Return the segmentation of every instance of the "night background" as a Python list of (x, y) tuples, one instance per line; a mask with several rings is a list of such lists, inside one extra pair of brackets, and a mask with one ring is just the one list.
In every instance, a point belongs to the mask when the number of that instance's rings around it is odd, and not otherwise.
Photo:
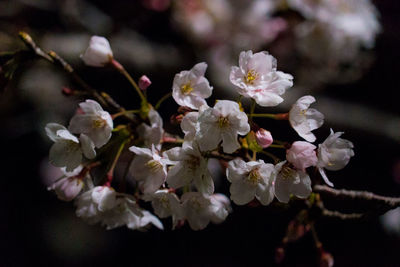
[[(281, 31), (273, 41), (264, 44), (246, 43), (227, 49), (216, 42), (234, 42), (218, 31), (217, 38), (209, 40), (203, 36), (195, 36), (182, 26), (176, 4), (156, 9), (145, 1), (5, 0), (0, 0), (0, 52), (17, 50), (24, 47), (18, 36), (20, 30), (28, 32), (39, 45), (47, 50), (54, 50), (66, 59), (91, 86), (108, 92), (122, 105), (129, 109), (137, 107), (139, 100), (124, 78), (111, 68), (92, 68), (84, 65), (78, 56), (86, 49), (91, 34), (109, 38), (115, 56), (137, 80), (144, 73), (153, 81), (147, 92), (152, 104), (169, 91), (175, 74), (203, 61), (209, 64), (206, 76), (214, 87), (213, 97), (207, 101), (210, 105), (218, 98), (237, 99), (236, 93), (230, 93), (228, 76), (221, 74), (215, 55), (230, 55), (230, 62), (236, 66), (240, 50), (268, 51), (278, 59), (278, 69), (293, 74), (295, 86), (284, 95), (285, 102), (277, 108), (258, 108), (260, 112), (287, 112), (296, 99), (307, 94), (313, 95), (317, 101), (313, 106), (325, 115), (325, 124), (315, 131), (318, 144), (328, 136), (330, 128), (345, 132), (343, 138), (353, 141), (355, 155), (343, 170), (327, 173), (337, 188), (364, 190), (387, 196), (400, 197), (400, 111), (399, 106), (400, 48), (400, 3), (395, 0), (372, 1), (380, 13), (381, 32), (377, 35), (374, 49), (362, 48), (358, 59), (350, 61), (358, 68), (350, 74), (323, 74), (311, 72), (317, 68), (294, 50), (294, 38), (289, 28)], [(2, 219), (0, 223), (0, 266), (26, 266), (30, 265), (53, 266), (319, 266), (311, 232), (287, 246), (283, 263), (279, 265), (275, 264), (275, 250), (280, 245), (289, 221), (297, 214), (295, 208), (283, 210), (273, 206), (239, 206), (232, 204), (233, 211), (221, 225), (211, 224), (202, 231), (193, 231), (187, 226), (172, 232), (170, 219), (163, 219), (165, 231), (153, 228), (146, 232), (133, 231), (123, 227), (108, 231), (99, 225), (89, 225), (76, 216), (73, 203), (59, 201), (53, 191), (48, 191), (44, 180), (51, 175), (48, 165), (48, 153), (51, 143), (43, 130), (46, 123), (54, 121), (65, 125), (74, 113), (80, 98), (62, 96), (61, 88), (75, 86), (63, 71), (43, 61), (34, 61), (18, 70), (0, 97), (0, 136), (2, 152), (0, 198), (2, 205)], [(366, 220), (343, 221), (336, 219), (322, 218), (314, 225), (325, 250), (333, 255), (336, 266), (400, 266), (398, 252), (400, 248), (400, 212), (393, 215), (396, 232), (384, 226), (382, 217), (377, 216)], [(301, 140), (283, 121), (256, 120), (259, 124), (271, 129), (280, 140)], [(170, 124), (169, 119), (178, 107), (171, 97), (160, 107), (166, 131), (179, 134), (179, 127)], [(326, 206), (346, 212), (359, 208), (350, 201), (327, 201)], [(291, 10), (284, 14), (276, 13), (291, 23), (297, 23), (302, 17)], [(229, 192), (229, 184), (225, 181), (215, 182), (219, 192)], [(343, 68), (350, 69), (347, 62)]]

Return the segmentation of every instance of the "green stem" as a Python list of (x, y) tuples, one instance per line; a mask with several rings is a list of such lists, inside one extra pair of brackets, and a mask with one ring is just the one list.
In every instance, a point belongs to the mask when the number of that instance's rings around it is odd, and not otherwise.
[(119, 148), (112, 164), (108, 172), (107, 173), (107, 180), (105, 184), (105, 186), (110, 186), (113, 178), (113, 173), (117, 163), (127, 142), (130, 140), (128, 139), (127, 139), (123, 141)]
[(285, 149), (285, 146), (284, 145), (276, 144), (272, 144), (268, 147), (275, 148), (281, 148)]
[(156, 111), (157, 110), (163, 102), (167, 99), (172, 96), (172, 92), (170, 92), (166, 94), (160, 99), (159, 100), (156, 104), (155, 107)]
[(147, 102), (147, 100), (143, 93), (140, 89), (139, 87), (132, 77), (119, 62), (114, 59), (111, 61), (111, 65), (121, 73), (130, 83), (133, 86), (140, 97), (142, 102), (148, 103)]
[(131, 113), (140, 113), (140, 110), (126, 110), (124, 111), (123, 111), (116, 113), (112, 115), (112, 119), (114, 119), (120, 116), (121, 116)]
[(274, 114), (262, 113), (264, 114), (253, 114), (251, 113), (247, 115), (250, 117), (262, 117), (267, 118), (276, 119), (276, 115)]
[(280, 159), (271, 153), (265, 151), (261, 151), (259, 152), (269, 157), (274, 160), (275, 165), (276, 164), (281, 161)]

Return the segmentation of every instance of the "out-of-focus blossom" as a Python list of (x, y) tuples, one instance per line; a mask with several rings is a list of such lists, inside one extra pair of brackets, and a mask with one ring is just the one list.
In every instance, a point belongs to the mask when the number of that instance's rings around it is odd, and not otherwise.
[(226, 198), (222, 201), (218, 198), (202, 194), (198, 192), (190, 192), (183, 194), (182, 198), (183, 211), (184, 217), (188, 222), (190, 226), (193, 230), (200, 230), (205, 228), (209, 223), (211, 221), (215, 223), (219, 223), (223, 222), (226, 218), (228, 214), (228, 209), (225, 202), (230, 202)]
[(186, 70), (176, 74), (173, 83), (173, 90), (172, 95), (174, 99), (178, 104), (182, 106), (186, 106), (197, 110), (202, 106), (207, 104), (205, 99), (211, 96), (213, 88), (210, 86), (208, 80), (204, 76), (205, 72), (207, 68), (207, 64), (203, 62), (195, 65), (192, 69), (188, 71)]
[(162, 189), (164, 190), (159, 190), (152, 194), (148, 194), (143, 196), (144, 201), (151, 201), (151, 204), (154, 210), (155, 214), (161, 218), (166, 218), (170, 216), (172, 217), (173, 225), (173, 229), (178, 224), (178, 220), (182, 219), (182, 207), (178, 196), (174, 193), (167, 189)]
[(142, 0), (143, 5), (147, 8), (155, 11), (160, 12), (167, 10), (171, 3), (171, 0)]
[(189, 185), (193, 181), (198, 191), (207, 194), (212, 194), (214, 191), (214, 184), (210, 173), (207, 167), (208, 160), (203, 157), (196, 142), (191, 143), (185, 142), (182, 146), (171, 149), (165, 152), (165, 154), (175, 165), (168, 171), (167, 180), (168, 185), (174, 189)]
[(231, 182), (230, 190), (231, 198), (235, 204), (242, 205), (246, 204), (256, 198), (264, 205), (267, 205), (271, 203), (274, 197), (274, 188), (273, 184), (276, 176), (274, 165), (266, 163), (262, 160), (245, 162), (241, 159), (236, 159), (229, 162), (226, 172), (227, 179)]
[(167, 163), (171, 163), (169, 160), (159, 155), (154, 146), (153, 146), (151, 150), (147, 148), (142, 148), (133, 146), (128, 149), (136, 154), (131, 166), (133, 177), (137, 180), (142, 191), (147, 194), (156, 192), (161, 186), (165, 182), (167, 174)]
[(76, 215), (91, 224), (99, 223), (103, 218), (104, 212), (105, 212), (114, 208), (116, 204), (116, 196), (117, 194), (114, 189), (106, 186), (97, 186), (79, 195), (75, 200), (75, 205), (77, 206)]
[[(66, 177), (60, 179), (47, 188), (49, 189), (47, 190), (54, 190), (60, 200), (66, 201), (70, 201), (74, 199), (82, 190), (84, 186), (84, 180), (83, 182), (84, 177), (81, 177), (76, 175), (72, 175), (70, 176), (66, 174)], [(77, 169), (83, 169), (78, 167)]]
[(49, 157), (50, 162), (55, 166), (60, 167), (66, 167), (66, 171), (70, 172), (80, 165), (82, 161), (82, 153), (86, 157), (90, 159), (94, 158), (96, 154), (93, 143), (86, 135), (82, 134), (79, 139), (75, 136), (70, 133), (65, 127), (59, 124), (55, 123), (50, 123), (46, 125), (45, 129), (48, 136), (54, 143), (50, 150)]
[(282, 102), (283, 98), (279, 96), (284, 94), (287, 89), (293, 86), (293, 77), (289, 74), (284, 73), (276, 70), (277, 63), (275, 58), (264, 51), (253, 54), (251, 50), (247, 51), (241, 51), (239, 58), (239, 67), (235, 66), (231, 67), (230, 80), (237, 88), (239, 93), (244, 96), (252, 98), (261, 106), (275, 106)]
[(111, 137), (112, 133), (113, 125), (113, 121), (109, 113), (103, 110), (103, 109), (98, 102), (89, 99), (84, 102), (81, 102), (79, 105), (83, 112), (83, 114), (79, 113), (75, 114), (72, 118), (69, 125), (69, 129), (72, 133), (83, 134), (87, 135), (93, 142), (98, 149), (108, 142)]
[(259, 146), (260, 145), (262, 148), (266, 148), (270, 146), (273, 142), (273, 138), (270, 132), (262, 128), (260, 128), (255, 134), (256, 140)]
[(304, 96), (299, 98), (296, 102), (292, 107), (289, 113), (289, 121), (294, 130), (302, 137), (309, 142), (314, 142), (316, 139), (315, 135), (310, 132), (322, 126), (324, 119), (324, 115), (315, 109), (309, 108), (310, 104), (315, 103), (315, 98), (311, 96)]
[(90, 66), (97, 67), (102, 67), (110, 63), (113, 58), (113, 53), (111, 49), (110, 45), (107, 39), (103, 37), (97, 36), (92, 36), (90, 40), (89, 46), (81, 57), (85, 64)]
[(354, 156), (353, 143), (345, 139), (340, 138), (343, 132), (334, 133), (331, 128), (331, 133), (323, 143), (319, 144), (318, 151), (318, 161), (317, 165), (320, 173), (323, 178), (328, 185), (333, 186), (326, 175), (324, 169), (335, 171), (339, 170), (345, 167), (348, 163), (351, 157)]
[(307, 142), (303, 141), (295, 141), (291, 146), (286, 152), (286, 159), (291, 163), (292, 163), (295, 168), (304, 172), (305, 172), (305, 169), (311, 166), (316, 166), (318, 160), (315, 149), (317, 148), (317, 147)]
[(222, 145), (224, 153), (232, 153), (241, 147), (238, 141), (238, 134), (243, 135), (247, 134), (250, 130), (247, 115), (239, 109), (239, 105), (235, 102), (227, 100), (220, 100), (215, 104), (214, 108), (209, 108), (200, 114), (199, 119), (198, 131), (196, 133), (196, 139), (198, 142), (201, 150), (204, 151), (215, 149), (222, 140)]
[(280, 202), (287, 203), (289, 202), (291, 194), (299, 198), (306, 198), (310, 195), (312, 191), (311, 184), (311, 180), (307, 173), (302, 171), (293, 169), (284, 161), (276, 165), (276, 170), (278, 173), (275, 182), (275, 196)]
[(140, 137), (144, 142), (144, 145), (149, 148), (151, 148), (153, 144), (157, 149), (161, 149), (161, 145), (160, 142), (163, 136), (164, 132), (163, 125), (163, 121), (161, 117), (158, 112), (154, 109), (153, 108), (149, 110), (148, 117), (150, 123), (150, 127), (148, 124), (144, 123), (140, 124), (137, 128), (138, 133)]

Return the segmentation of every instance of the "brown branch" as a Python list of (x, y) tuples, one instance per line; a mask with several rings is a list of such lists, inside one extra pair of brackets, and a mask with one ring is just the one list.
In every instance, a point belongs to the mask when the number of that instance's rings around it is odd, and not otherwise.
[(314, 192), (330, 195), (334, 197), (341, 197), (370, 202), (377, 205), (382, 205), (387, 210), (396, 208), (400, 206), (400, 198), (388, 197), (377, 195), (373, 193), (366, 191), (357, 191), (341, 189), (336, 189), (323, 185), (314, 185)]
[(364, 218), (367, 215), (360, 213), (354, 213), (348, 214), (342, 213), (338, 211), (332, 211), (325, 208), (323, 208), (321, 209), (322, 213), (322, 216), (334, 218), (337, 218), (343, 220), (355, 220)]

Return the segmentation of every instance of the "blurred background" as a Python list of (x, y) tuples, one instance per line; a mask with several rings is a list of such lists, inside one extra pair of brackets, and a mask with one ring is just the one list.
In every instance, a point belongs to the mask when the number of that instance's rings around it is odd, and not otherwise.
[[(84, 66), (79, 57), (85, 50), (92, 35), (100, 35), (109, 38), (115, 56), (136, 79), (145, 74), (153, 81), (147, 93), (152, 104), (171, 89), (173, 78), (178, 71), (190, 69), (195, 63), (205, 61), (209, 66), (206, 76), (214, 87), (214, 96), (208, 102), (211, 106), (216, 98), (236, 99), (237, 95), (229, 80), (230, 66), (236, 65), (241, 50), (268, 51), (278, 59), (278, 69), (294, 75), (295, 86), (284, 95), (285, 100), (277, 109), (259, 108), (259, 112), (286, 112), (299, 97), (311, 93), (317, 100), (314, 107), (325, 114), (325, 125), (316, 132), (318, 144), (328, 136), (330, 129), (346, 132), (343, 137), (354, 142), (355, 156), (344, 170), (328, 173), (337, 188), (364, 190), (388, 196), (400, 196), (400, 112), (399, 105), (400, 49), (400, 3), (395, 0), (365, 1), (333, 1), (324, 7), (323, 1), (301, 0), (122, 0), (106, 1), (72, 0), (0, 0), (0, 51), (14, 51), (24, 47), (18, 39), (18, 31), (25, 30), (46, 50), (54, 50), (74, 66), (77, 72), (92, 86), (107, 92), (128, 109), (136, 107), (138, 100), (124, 78), (110, 68), (92, 68)], [(75, 111), (79, 98), (68, 98), (62, 95), (62, 88), (75, 86), (62, 71), (44, 61), (35, 61), (18, 68), (0, 96), (0, 139), (2, 149), (0, 198), (3, 204), (0, 226), (0, 266), (26, 266), (34, 263), (46, 266), (160, 266), (274, 266), (274, 252), (285, 234), (287, 224), (295, 214), (290, 210), (282, 212), (271, 207), (233, 207), (234, 212), (220, 225), (210, 225), (204, 230), (195, 232), (186, 227), (171, 232), (168, 221), (164, 232), (153, 229), (144, 233), (123, 228), (107, 231), (100, 226), (90, 226), (75, 216), (73, 204), (59, 201), (53, 192), (46, 191), (49, 180), (57, 175), (48, 164), (47, 156), (51, 143), (45, 135), (44, 126), (49, 122), (67, 123)], [(400, 266), (398, 251), (400, 247), (400, 210), (395, 210), (383, 216), (364, 221), (319, 220), (316, 227), (325, 249), (334, 255), (335, 266)], [(311, 235), (307, 234), (304, 238), (289, 245), (282, 266), (319, 266)], [(281, 121), (257, 120), (259, 124), (283, 140), (296, 141), (300, 138)], [(166, 129), (173, 133), (180, 133), (177, 127), (169, 124), (169, 117), (176, 112), (177, 105), (170, 98), (160, 109)], [(340, 208), (345, 211), (353, 207), (342, 202)], [(226, 192), (229, 186), (222, 183), (219, 191)], [(7, 80), (0, 76), (0, 85), (5, 84)]]

